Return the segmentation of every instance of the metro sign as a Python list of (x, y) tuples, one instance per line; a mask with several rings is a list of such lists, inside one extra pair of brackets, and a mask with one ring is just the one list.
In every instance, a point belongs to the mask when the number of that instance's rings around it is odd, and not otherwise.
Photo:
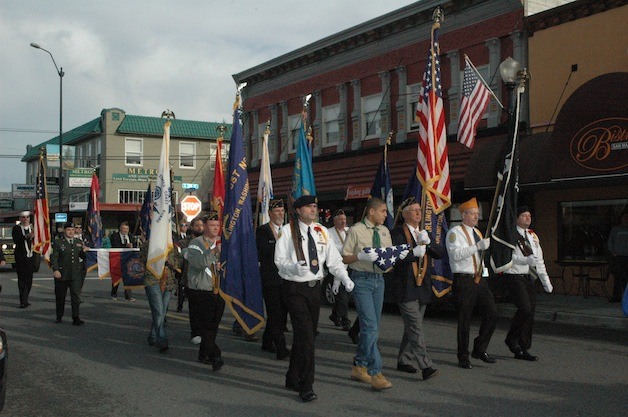
[(201, 213), (202, 209), (202, 204), (200, 200), (196, 196), (192, 195), (186, 195), (180, 202), (181, 209), (182, 213), (186, 216), (188, 222), (189, 222)]

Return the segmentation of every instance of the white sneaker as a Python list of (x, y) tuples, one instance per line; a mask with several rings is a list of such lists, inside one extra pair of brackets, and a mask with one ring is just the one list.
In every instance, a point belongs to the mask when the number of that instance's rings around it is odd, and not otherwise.
[(200, 336), (196, 336), (191, 339), (191, 343), (197, 345), (201, 343), (202, 339)]
[(117, 297), (111, 297), (111, 300), (114, 301), (118, 301)]
[(128, 302), (135, 302), (136, 300), (136, 299), (132, 297), (125, 300)]

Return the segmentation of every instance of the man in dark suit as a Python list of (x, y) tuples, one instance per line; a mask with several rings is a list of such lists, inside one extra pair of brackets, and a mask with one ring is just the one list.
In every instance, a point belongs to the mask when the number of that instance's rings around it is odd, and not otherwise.
[[(184, 260), (181, 267), (181, 271), (175, 272), (175, 277), (177, 281), (177, 312), (181, 313), (186, 296), (185, 292), (185, 288), (187, 284), (187, 261)], [(173, 233), (173, 242), (177, 251), (181, 254), (183, 249), (187, 247), (193, 236), (187, 233), (189, 225), (187, 221), (181, 221), (179, 225), (179, 233)]]
[(267, 316), (266, 327), (262, 337), (262, 350), (276, 354), (279, 361), (286, 358), (291, 354), (286, 345), (284, 331), (287, 321), (287, 306), (282, 293), (282, 280), (278, 273), (278, 269), (274, 262), (275, 245), (278, 234), (284, 221), (285, 211), (283, 200), (279, 199), (274, 199), (270, 201), (269, 210), (270, 222), (258, 227), (256, 231), (256, 239), (262, 284), (263, 295)]
[(433, 362), (427, 353), (425, 340), (423, 332), (423, 320), (427, 304), (431, 301), (432, 291), (432, 282), (430, 272), (422, 273), (429, 263), (428, 256), (439, 260), (443, 254), (443, 249), (432, 243), (426, 230), (420, 230), (420, 224), (422, 217), (421, 205), (412, 196), (402, 203), (399, 209), (404, 221), (392, 230), (392, 241), (394, 245), (409, 244), (414, 248), (405, 258), (397, 261), (393, 269), (394, 281), (394, 293), (395, 299), (399, 306), (404, 323), (404, 331), (398, 355), (397, 370), (410, 373), (417, 373), (416, 363), (421, 371), (424, 380), (431, 378), (439, 372), (433, 368)]
[(79, 326), (84, 324), (84, 321), (80, 319), (79, 308), (81, 301), (82, 274), (85, 252), (90, 249), (84, 245), (83, 241), (74, 237), (75, 230), (73, 224), (69, 222), (64, 225), (64, 236), (59, 238), (54, 241), (51, 257), (51, 265), (55, 282), (56, 314), (56, 323), (61, 323), (64, 314), (65, 300), (68, 288), (70, 289), (71, 302), (73, 325)]
[(30, 211), (24, 211), (19, 214), (19, 219), (20, 223), (13, 227), (12, 234), (12, 238), (15, 245), (15, 252), (16, 268), (18, 279), (18, 286), (20, 302), (20, 308), (26, 308), (31, 305), (28, 301), (28, 297), (31, 289), (35, 267), (36, 258), (33, 252), (33, 241), (34, 235), (30, 221)]
[[(130, 228), (128, 222), (125, 221), (120, 224), (119, 228), (119, 232), (113, 233), (112, 234), (110, 239), (112, 248), (133, 248), (134, 246), (132, 242), (131, 237), (129, 233)], [(111, 294), (111, 298), (113, 301), (117, 301), (117, 294), (119, 283), (115, 284), (112, 284)], [(125, 288), (124, 292), (125, 296), (125, 300), (131, 302), (136, 300), (132, 296), (131, 290)]]

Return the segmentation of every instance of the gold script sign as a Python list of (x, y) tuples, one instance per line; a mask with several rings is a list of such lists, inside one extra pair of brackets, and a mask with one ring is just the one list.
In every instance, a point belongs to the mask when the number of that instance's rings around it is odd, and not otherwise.
[(628, 167), (628, 118), (615, 117), (613, 118), (599, 119), (585, 126), (577, 132), (571, 140), (570, 149), (572, 159), (577, 163), (585, 168), (597, 171), (612, 171)]

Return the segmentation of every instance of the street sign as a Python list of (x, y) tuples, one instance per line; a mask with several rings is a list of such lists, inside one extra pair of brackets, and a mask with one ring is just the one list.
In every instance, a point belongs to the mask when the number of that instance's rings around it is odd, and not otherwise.
[(68, 219), (67, 213), (55, 213), (55, 222), (58, 223), (63, 223), (67, 222), (67, 217)]
[(195, 190), (199, 189), (199, 184), (193, 183), (183, 183), (182, 186), (183, 189), (190, 190)]
[(69, 211), (73, 212), (82, 211), (86, 211), (88, 207), (88, 202), (70, 202), (69, 205)]
[(195, 218), (202, 210), (202, 204), (200, 200), (196, 196), (192, 195), (187, 195), (181, 200), (180, 204), (182, 213), (186, 216), (188, 222)]

